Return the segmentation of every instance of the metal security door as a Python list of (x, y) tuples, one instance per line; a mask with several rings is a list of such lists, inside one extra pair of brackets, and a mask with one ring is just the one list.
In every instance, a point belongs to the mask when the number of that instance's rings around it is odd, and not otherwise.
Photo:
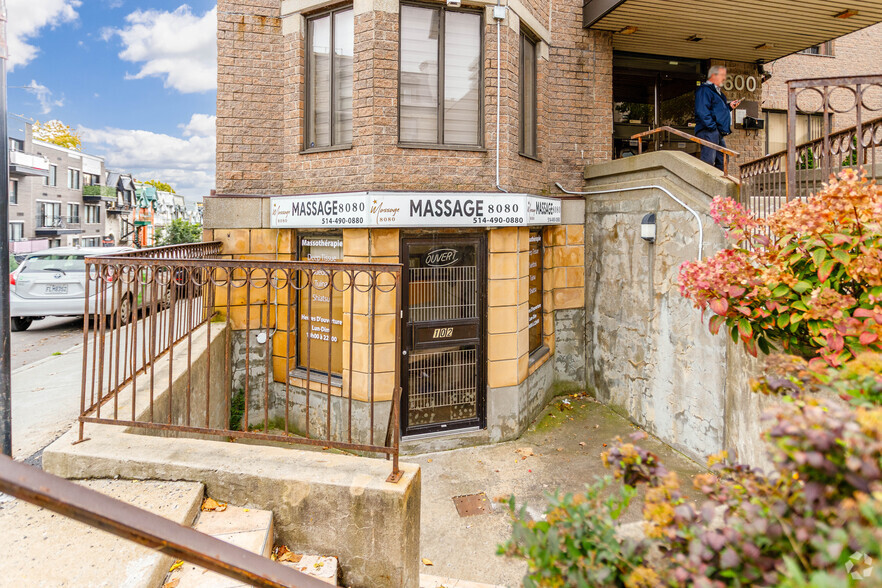
[(403, 291), (404, 357), (401, 363), (403, 388), (401, 416), (403, 435), (411, 435), (483, 426), (485, 401), (484, 368), (484, 318), (485, 243), (482, 237), (460, 238), (403, 239), (402, 248), (405, 270), (405, 287)]

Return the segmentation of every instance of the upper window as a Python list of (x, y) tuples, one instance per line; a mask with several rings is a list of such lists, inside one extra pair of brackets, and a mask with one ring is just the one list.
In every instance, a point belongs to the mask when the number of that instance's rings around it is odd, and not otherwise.
[(353, 57), (354, 53), (354, 30), (353, 11), (351, 7), (311, 18), (308, 22), (307, 59), (306, 139), (305, 148), (309, 149), (351, 145), (352, 139)]
[(482, 102), (482, 13), (412, 5), (401, 5), (400, 77), (400, 143), (481, 147), (482, 142), (481, 106)]
[(44, 185), (53, 186), (57, 186), (57, 165), (49, 164), (49, 173), (48, 177), (44, 178)]
[(19, 184), (17, 180), (12, 179), (9, 183), (9, 204), (18, 204), (18, 188)]
[(833, 56), (833, 41), (827, 41), (827, 42), (808, 48), (799, 53), (814, 55)]
[(79, 170), (72, 169), (68, 169), (68, 188), (77, 190), (81, 188), (80, 179), (81, 178)]
[(534, 158), (538, 157), (537, 138), (537, 43), (523, 31), (520, 36), (520, 63), (519, 114), (520, 126), (519, 151), (523, 155)]

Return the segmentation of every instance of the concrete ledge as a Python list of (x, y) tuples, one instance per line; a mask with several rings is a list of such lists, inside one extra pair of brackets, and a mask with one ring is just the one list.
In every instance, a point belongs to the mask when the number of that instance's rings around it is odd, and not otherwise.
[(87, 425), (89, 441), (75, 445), (76, 431), (71, 430), (43, 451), (43, 466), (46, 471), (71, 479), (110, 477), (150, 480), (180, 480), (202, 482), (212, 498), (239, 505), (274, 511), (276, 536), (290, 547), (303, 552), (338, 556), (344, 584), (353, 587), (417, 588), (419, 579), (420, 470), (416, 465), (402, 463), (403, 477), (398, 483), (390, 484), (385, 481), (391, 470), (391, 461), (355, 457), (332, 453), (184, 438), (175, 439), (127, 434), (119, 426)]
[[(612, 184), (622, 181), (634, 182), (643, 178), (676, 176), (686, 185), (699, 192), (713, 196), (718, 195), (737, 197), (740, 187), (732, 180), (724, 176), (722, 172), (685, 153), (673, 151), (658, 151), (587, 166), (583, 175), (590, 190), (598, 188), (600, 184)], [(615, 178), (622, 175), (620, 179)]]

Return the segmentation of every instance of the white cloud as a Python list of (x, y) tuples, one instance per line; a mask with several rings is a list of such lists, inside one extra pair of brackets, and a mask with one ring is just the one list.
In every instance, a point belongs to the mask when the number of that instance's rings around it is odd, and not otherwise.
[(41, 114), (49, 114), (54, 107), (60, 107), (64, 105), (64, 98), (54, 98), (51, 90), (44, 85), (38, 83), (34, 79), (26, 86), (20, 87), (35, 96), (41, 107)]
[(192, 114), (191, 120), (188, 123), (177, 125), (183, 129), (182, 133), (184, 137), (190, 137), (194, 136), (199, 137), (214, 136), (216, 132), (216, 115), (199, 114)]
[(8, 0), (8, 22), (7, 26), (10, 72), (17, 66), (24, 66), (34, 59), (39, 52), (39, 48), (31, 43), (40, 33), (41, 29), (47, 26), (54, 28), (58, 25), (74, 21), (79, 17), (76, 10), (81, 4), (81, 0)]
[(127, 79), (142, 79), (148, 77), (159, 77), (163, 79), (165, 87), (171, 87), (182, 93), (202, 92), (215, 89), (217, 81), (216, 17), (217, 9), (213, 8), (200, 17), (193, 13), (186, 3), (172, 12), (155, 10), (139, 10), (127, 15), (125, 28), (101, 31), (104, 39), (118, 37), (125, 48), (118, 54), (121, 59), (142, 65), (137, 73), (127, 75)]
[[(120, 129), (115, 128), (92, 129), (84, 127), (79, 128), (85, 147), (84, 151), (104, 156), (107, 169), (131, 173), (138, 180), (157, 179), (170, 183), (179, 193), (192, 198), (206, 196), (215, 185), (215, 135), (213, 131), (214, 116), (194, 115), (189, 123), (181, 126), (185, 131), (185, 138), (143, 130)], [(186, 135), (186, 129), (190, 128), (194, 120), (201, 121), (211, 119), (212, 130), (208, 133), (206, 125), (195, 125), (206, 133)]]

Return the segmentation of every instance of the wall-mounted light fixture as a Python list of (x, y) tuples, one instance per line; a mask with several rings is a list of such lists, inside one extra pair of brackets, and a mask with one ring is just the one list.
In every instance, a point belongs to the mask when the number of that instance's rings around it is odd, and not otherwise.
[(649, 213), (644, 216), (641, 222), (641, 232), (640, 234), (641, 238), (649, 243), (654, 243), (656, 239), (656, 217), (655, 213)]

